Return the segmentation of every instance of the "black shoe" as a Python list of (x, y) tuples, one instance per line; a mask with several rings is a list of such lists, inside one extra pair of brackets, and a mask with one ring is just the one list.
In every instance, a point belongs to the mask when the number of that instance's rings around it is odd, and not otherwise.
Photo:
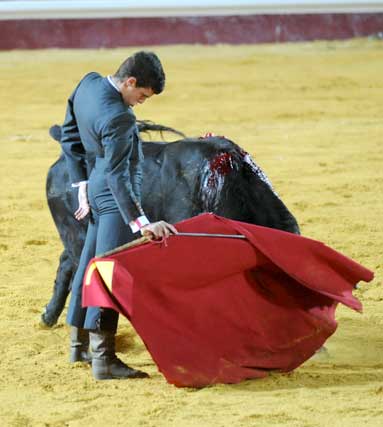
[(91, 364), (92, 362), (92, 358), (91, 354), (87, 351), (85, 351), (80, 348), (71, 348), (70, 357), (69, 361), (72, 363), (81, 362)]
[(148, 378), (149, 376), (147, 373), (130, 367), (116, 357), (112, 358), (104, 357), (106, 358), (93, 358), (92, 363), (92, 371), (93, 375), (96, 380), (119, 379), (125, 379)]
[(72, 326), (70, 330), (70, 355), (69, 359), (70, 363), (80, 362), (91, 363), (92, 357), (89, 351), (89, 331), (84, 329)]

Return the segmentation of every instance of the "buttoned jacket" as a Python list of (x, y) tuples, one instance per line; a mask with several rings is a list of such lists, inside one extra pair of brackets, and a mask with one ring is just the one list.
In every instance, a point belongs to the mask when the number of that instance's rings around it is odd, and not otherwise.
[(141, 203), (142, 166), (143, 162), (142, 145), (139, 135), (135, 116), (131, 107), (125, 105), (120, 93), (108, 80), (97, 73), (93, 72), (88, 74), (82, 79), (69, 98), (64, 123), (62, 127), (61, 145), (64, 152), (72, 184), (88, 179), (87, 157), (103, 157), (106, 163), (105, 178), (123, 218), (126, 224), (143, 214)]

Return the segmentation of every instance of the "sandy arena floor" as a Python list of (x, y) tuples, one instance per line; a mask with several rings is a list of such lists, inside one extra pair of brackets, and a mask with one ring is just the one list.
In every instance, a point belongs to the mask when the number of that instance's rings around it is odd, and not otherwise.
[(59, 155), (59, 145), (48, 137), (49, 125), (63, 121), (67, 97), (81, 76), (92, 69), (108, 75), (135, 49), (70, 51), (62, 50), (0, 52), (1, 123), (0, 128), (0, 169), (1, 173), (0, 238), (1, 271), (0, 302), (1, 343), (0, 348), (0, 426), (67, 426), (240, 427), (351, 427), (383, 425), (383, 294), (382, 286), (383, 142), (383, 43), (372, 39), (355, 41), (253, 46), (181, 46), (156, 48), (165, 65), (168, 83), (164, 94), (135, 109), (137, 116), (175, 127), (190, 135), (198, 135), (210, 131), (228, 136), (251, 153), (270, 178), (282, 198), (298, 219), (304, 235), (321, 240), (374, 270), (377, 278), (370, 285), (363, 284), (357, 293), (364, 305), (363, 316), (340, 306), (337, 312), (339, 329), (328, 342), (329, 357), (320, 356), (288, 375), (275, 374), (264, 380), (247, 381), (236, 385), (220, 385), (199, 390), (176, 388), (166, 383), (126, 320), (122, 320), (119, 332), (119, 349), (122, 359), (151, 373), (150, 380), (95, 382), (86, 366), (68, 364), (68, 329), (63, 316), (54, 329), (44, 329), (39, 323), (40, 313), (49, 299), (62, 246), (49, 213), (45, 199), (45, 178), (47, 170)]

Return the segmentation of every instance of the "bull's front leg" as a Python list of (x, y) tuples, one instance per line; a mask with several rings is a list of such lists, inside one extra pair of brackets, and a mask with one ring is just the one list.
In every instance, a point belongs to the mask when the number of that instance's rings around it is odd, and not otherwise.
[(70, 291), (70, 286), (73, 275), (75, 271), (75, 267), (71, 259), (68, 254), (67, 250), (64, 250), (60, 257), (59, 266), (57, 270), (55, 282), (53, 289), (53, 294), (50, 301), (46, 306), (41, 316), (41, 320), (45, 325), (50, 327), (56, 324), (64, 308), (67, 297)]

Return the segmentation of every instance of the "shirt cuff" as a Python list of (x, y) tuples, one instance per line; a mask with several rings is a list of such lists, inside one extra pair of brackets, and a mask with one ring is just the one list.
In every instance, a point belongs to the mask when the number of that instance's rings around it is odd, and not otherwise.
[(142, 215), (129, 223), (129, 225), (133, 233), (135, 233), (139, 231), (140, 229), (146, 225), (150, 224), (150, 222), (146, 216), (144, 215)]
[(82, 184), (87, 184), (88, 182), (88, 180), (84, 181), (80, 181), (75, 183), (73, 183), (70, 185), (74, 188), (78, 187)]

